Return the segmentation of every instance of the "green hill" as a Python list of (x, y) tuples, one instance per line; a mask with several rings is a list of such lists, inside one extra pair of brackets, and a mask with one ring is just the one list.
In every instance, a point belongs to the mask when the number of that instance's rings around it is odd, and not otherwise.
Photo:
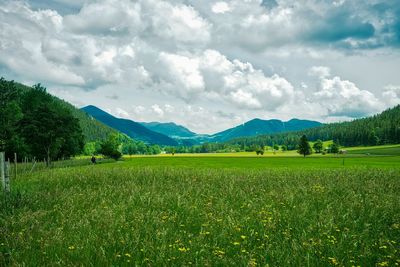
[(352, 121), (346, 122), (325, 124), (321, 126), (300, 131), (276, 134), (268, 135), (261, 135), (253, 137), (237, 138), (228, 142), (230, 144), (244, 145), (248, 146), (253, 145), (262, 145), (285, 144), (291, 149), (295, 148), (301, 135), (306, 135), (311, 142), (319, 139), (324, 141), (329, 140), (334, 140), (343, 146), (368, 146), (388, 144), (396, 144), (400, 143), (400, 105), (397, 106), (386, 110), (379, 114), (370, 117), (358, 119)]
[(178, 143), (173, 139), (160, 133), (152, 131), (148, 129), (142, 125), (134, 121), (125, 119), (117, 118), (98, 108), (90, 105), (83, 108), (81, 110), (98, 120), (115, 129), (116, 129), (132, 138), (140, 140), (150, 144), (167, 145), (175, 146)]
[[(58, 102), (61, 105), (70, 111), (74, 117), (76, 117), (79, 121), (83, 134), (85, 138), (85, 142), (90, 142), (103, 140), (107, 138), (110, 134), (114, 134), (118, 133), (118, 131), (102, 123), (90, 116), (85, 112), (77, 108), (71, 104), (54, 96), (53, 97), (54, 101)], [(21, 90), (22, 92), (33, 89), (30, 87), (19, 83), (15, 83), (17, 89)]]

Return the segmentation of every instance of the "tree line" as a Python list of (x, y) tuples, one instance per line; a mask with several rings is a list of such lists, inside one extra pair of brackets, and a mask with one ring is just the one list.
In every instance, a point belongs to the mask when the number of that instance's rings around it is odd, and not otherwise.
[(311, 141), (315, 141), (319, 139), (324, 141), (333, 140), (338, 144), (345, 146), (367, 146), (372, 145), (395, 144), (400, 143), (400, 104), (379, 114), (368, 118), (358, 119), (348, 122), (326, 124), (321, 126), (300, 131), (266, 135), (262, 135), (253, 137), (247, 137), (232, 139), (226, 143), (231, 145), (243, 147), (260, 146), (272, 146), (275, 144), (285, 145), (290, 150), (296, 150), (299, 138), (304, 135)]

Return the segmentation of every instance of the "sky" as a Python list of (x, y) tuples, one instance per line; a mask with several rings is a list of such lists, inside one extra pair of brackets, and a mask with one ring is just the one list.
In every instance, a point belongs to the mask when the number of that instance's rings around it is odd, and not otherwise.
[(175, 122), (199, 133), (214, 133), (242, 123), (254, 118), (287, 120), (295, 118), (329, 122), (350, 120), (375, 114), (400, 103), (400, 0), (356, 0), (233, 0), (229, 1), (193, 0), (24, 0), (0, 0), (0, 76), (30, 85), (41, 83), (53, 94), (79, 107), (95, 105), (118, 117), (141, 121)]

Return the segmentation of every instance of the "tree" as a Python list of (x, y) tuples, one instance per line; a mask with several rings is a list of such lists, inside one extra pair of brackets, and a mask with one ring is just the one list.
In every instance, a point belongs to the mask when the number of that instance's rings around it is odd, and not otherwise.
[(332, 153), (337, 154), (339, 152), (339, 148), (340, 148), (338, 143), (335, 141), (329, 146), (329, 152)]
[(287, 151), (288, 149), (286, 145), (282, 145), (281, 148), (283, 152)]
[(26, 147), (25, 143), (22, 138), (18, 129), (18, 125), (19, 121), (23, 118), (23, 114), (21, 109), (21, 105), (20, 101), (22, 92), (18, 89), (13, 81), (7, 81), (3, 78), (0, 78), (0, 151), (6, 151), (6, 157), (13, 157), (13, 152), (18, 152), (18, 154), (22, 156), (26, 151)]
[(274, 143), (273, 149), (276, 151), (280, 150), (279, 149), (279, 145), (275, 144)]
[(316, 153), (321, 153), (323, 148), (323, 142), (319, 139), (314, 143), (313, 148)]
[(65, 108), (55, 101), (53, 97), (47, 93), (45, 88), (39, 84), (34, 86), (32, 90), (30, 90), (23, 95), (22, 102), (23, 119), (18, 123), (23, 137), (26, 141), (30, 154), (39, 158), (45, 158), (48, 166), (54, 158), (69, 157), (77, 154), (82, 151), (84, 144), (84, 137), (81, 130), (78, 119), (72, 116), (69, 110)]
[(298, 150), (297, 152), (305, 157), (306, 155), (310, 155), (311, 153), (311, 148), (306, 136), (304, 135), (300, 138), (298, 146)]
[(100, 144), (100, 148), (99, 153), (108, 158), (112, 158), (116, 160), (120, 159), (122, 156), (121, 152), (119, 151), (120, 143), (118, 140), (118, 135), (116, 134), (110, 134), (109, 137)]

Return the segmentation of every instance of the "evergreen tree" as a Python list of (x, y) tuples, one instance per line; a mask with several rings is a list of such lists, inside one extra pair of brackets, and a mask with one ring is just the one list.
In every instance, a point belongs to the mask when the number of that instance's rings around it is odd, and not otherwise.
[(304, 156), (312, 154), (311, 153), (311, 148), (306, 136), (304, 134), (300, 139), (298, 146), (298, 153)]

